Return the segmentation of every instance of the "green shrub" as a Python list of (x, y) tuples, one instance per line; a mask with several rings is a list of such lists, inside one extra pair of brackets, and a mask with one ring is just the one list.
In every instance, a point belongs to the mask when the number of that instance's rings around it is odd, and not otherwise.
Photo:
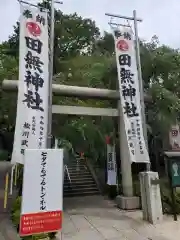
[(49, 233), (48, 235), (50, 239), (54, 239), (57, 233), (55, 232), (51, 232), (53, 233)]
[[(12, 220), (15, 227), (16, 227), (17, 231), (19, 231), (20, 216), (21, 208), (21, 202), (22, 198), (21, 197), (17, 197), (13, 204), (12, 210), (11, 212), (12, 216)], [(21, 239), (23, 240), (35, 240), (42, 239), (46, 237), (50, 237), (48, 238), (53, 239), (55, 237), (56, 233), (52, 232), (54, 233), (50, 233), (46, 234), (47, 233), (37, 235), (35, 236), (28, 236)]]
[(17, 180), (17, 184), (18, 194), (20, 196), (22, 196), (22, 190), (23, 176), (23, 165), (20, 165), (18, 166), (19, 170), (19, 176)]
[(1, 149), (0, 152), (0, 161), (7, 161), (8, 159), (8, 151), (4, 150)]
[[(167, 214), (173, 214), (173, 208), (171, 192), (168, 182), (167, 181), (165, 185), (165, 183), (161, 184), (161, 196), (162, 200), (163, 212)], [(176, 206), (176, 213), (179, 214), (180, 214), (180, 190), (177, 188), (175, 195), (176, 204), (175, 208)]]
[(21, 197), (17, 197), (13, 204), (12, 211), (11, 210), (12, 216), (12, 220), (14, 225), (17, 229), (18, 231), (19, 229), (20, 216), (21, 206)]
[(12, 211), (13, 214), (16, 210), (19, 210), (21, 206), (21, 202), (22, 198), (20, 196), (18, 197), (17, 197), (13, 204)]
[(21, 239), (23, 240), (40, 240), (48, 237), (48, 234), (38, 234), (40, 235), (32, 236), (28, 236)]

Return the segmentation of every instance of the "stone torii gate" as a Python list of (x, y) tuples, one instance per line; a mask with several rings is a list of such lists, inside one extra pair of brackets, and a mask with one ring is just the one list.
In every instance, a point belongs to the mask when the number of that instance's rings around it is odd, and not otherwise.
[[(125, 128), (124, 123), (122, 117), (120, 103), (120, 96), (118, 91), (114, 90), (103, 89), (83, 87), (62, 85), (56, 84), (52, 84), (52, 90), (53, 94), (59, 96), (72, 97), (76, 97), (86, 99), (117, 100), (117, 108), (98, 108), (88, 107), (56, 105), (52, 105), (52, 113), (57, 114), (78, 115), (101, 116), (118, 117), (119, 121), (118, 120), (119, 125), (120, 151), (121, 160), (122, 182), (123, 196), (121, 196), (121, 204), (120, 204), (122, 208), (130, 209), (139, 207), (139, 198), (134, 196), (133, 195), (133, 187), (131, 167), (131, 163), (129, 157), (128, 151), (128, 147), (125, 141), (124, 141), (126, 137), (125, 132)], [(3, 90), (8, 91), (18, 91), (18, 80), (4, 80), (2, 84)], [(151, 98), (145, 94), (145, 101), (150, 103)]]

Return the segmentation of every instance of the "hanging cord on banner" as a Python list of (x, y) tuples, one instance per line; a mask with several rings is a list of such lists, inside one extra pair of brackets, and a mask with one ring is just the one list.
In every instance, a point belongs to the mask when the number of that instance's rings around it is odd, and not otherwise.
[(128, 27), (131, 29), (133, 35), (135, 36), (135, 34), (131, 25), (128, 19), (127, 21), (126, 19)]
[[(42, 7), (28, 2), (21, 0), (17, 0), (21, 5), (23, 3), (24, 4), (38, 8), (41, 10), (45, 11), (50, 12), (49, 9), (45, 8), (47, 7)], [(55, 3), (61, 4), (64, 2), (59, 1), (55, 1)]]
[[(111, 27), (116, 29), (116, 28), (121, 26), (122, 27), (128, 27), (128, 26), (124, 24), (119, 24), (121, 23), (117, 24), (119, 23), (109, 22), (108, 23)], [(117, 26), (115, 27), (112, 26)]]
[[(110, 20), (108, 23), (112, 29), (117, 29), (119, 27), (127, 27), (131, 29), (133, 35), (135, 35), (135, 34), (129, 20), (128, 19), (124, 19), (124, 23), (123, 24), (119, 23), (117, 23), (113, 22), (114, 18), (112, 16)], [(115, 26), (117, 27), (114, 27)]]
[(117, 30), (118, 28), (118, 31), (120, 27), (127, 27), (131, 29), (133, 34), (134, 34), (131, 26), (128, 20), (122, 24), (123, 23), (117, 23), (113, 22), (113, 19), (115, 18), (111, 17), (110, 21), (108, 23), (113, 30)]
[(112, 26), (117, 24), (112, 22), (113, 21), (113, 17), (112, 16), (109, 23), (108, 21), (108, 23), (113, 30), (115, 28)]
[(28, 2), (20, 0), (16, 0), (21, 4), (23, 4), (28, 5), (34, 7), (39, 8), (41, 12), (45, 11), (43, 12), (49, 12), (49, 11), (46, 7), (42, 7)]

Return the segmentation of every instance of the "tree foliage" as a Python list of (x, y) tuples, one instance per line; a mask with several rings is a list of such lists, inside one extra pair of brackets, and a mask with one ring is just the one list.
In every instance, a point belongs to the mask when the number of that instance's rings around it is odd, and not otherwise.
[[(106, 32), (100, 36), (100, 31), (93, 20), (79, 17), (76, 13), (67, 15), (56, 9), (55, 15), (54, 64), (55, 83), (60, 84), (83, 86), (112, 89), (118, 89), (117, 71), (114, 53), (114, 41), (111, 33)], [(147, 122), (150, 135), (162, 136), (172, 123), (179, 119), (180, 105), (180, 54), (178, 50), (160, 44), (157, 37), (155, 35), (150, 42), (141, 41), (140, 45), (142, 72), (145, 90), (152, 98), (152, 103), (146, 105)], [(53, 134), (68, 141), (79, 151), (85, 151), (96, 160), (102, 159), (104, 162), (105, 154), (105, 136), (113, 132), (115, 124), (114, 120), (110, 118), (98, 117), (97, 118), (89, 117), (61, 116), (53, 115)], [(0, 63), (0, 80), (7, 79), (18, 79), (18, 73), (19, 34), (19, 23), (16, 23), (12, 36), (5, 42), (0, 45), (1, 56)], [(1, 105), (0, 103), (1, 113), (0, 118), (1, 122), (1, 126), (13, 126), (15, 122), (15, 116), (16, 94), (12, 93), (11, 94), (1, 91)], [(100, 107), (116, 107), (116, 103), (112, 101), (97, 101), (53, 96), (53, 104), (89, 106)], [(49, 1), (42, 1), (41, 6), (49, 8)]]
[[(100, 32), (97, 26), (96, 28), (95, 22), (88, 18), (83, 18), (76, 13), (67, 15), (68, 14), (64, 14), (59, 10), (55, 10), (55, 18), (54, 51), (54, 73), (58, 73), (61, 62), (61, 60), (68, 59), (84, 53), (88, 53), (92, 51), (93, 44), (95, 40), (100, 36)], [(14, 33), (9, 37), (8, 41), (3, 43), (6, 53), (14, 57), (18, 57), (19, 53), (19, 23), (18, 21), (14, 27)], [(50, 9), (50, 4), (48, 0), (43, 0), (39, 5), (46, 8)]]

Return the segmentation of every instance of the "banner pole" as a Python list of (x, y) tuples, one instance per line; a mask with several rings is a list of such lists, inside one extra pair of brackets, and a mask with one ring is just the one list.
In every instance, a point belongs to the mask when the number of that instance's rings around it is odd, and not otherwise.
[[(136, 10), (133, 11), (134, 27), (135, 40), (136, 54), (136, 59), (138, 75), (139, 83), (140, 98), (141, 108), (142, 121), (143, 129), (143, 133), (146, 145), (147, 150), (148, 152), (148, 137), (147, 133), (146, 118), (145, 112), (144, 95), (144, 89), (142, 77), (141, 65), (140, 54), (139, 41), (138, 34), (137, 19)], [(146, 166), (146, 170), (149, 171), (151, 170), (151, 166), (150, 163), (147, 163)]]
[(11, 173), (10, 186), (10, 190), (9, 194), (12, 195), (13, 191), (13, 187), (14, 173), (15, 165), (13, 165), (11, 169)]
[(49, 47), (49, 95), (48, 112), (48, 127), (47, 144), (47, 148), (51, 148), (51, 142), (52, 122), (52, 87), (53, 69), (53, 65), (54, 47), (54, 17), (55, 13), (54, 6), (55, 1), (53, 0), (51, 0), (50, 23), (50, 30)]
[(18, 167), (16, 163), (15, 168), (15, 173), (14, 186), (17, 186), (17, 182), (18, 172)]

